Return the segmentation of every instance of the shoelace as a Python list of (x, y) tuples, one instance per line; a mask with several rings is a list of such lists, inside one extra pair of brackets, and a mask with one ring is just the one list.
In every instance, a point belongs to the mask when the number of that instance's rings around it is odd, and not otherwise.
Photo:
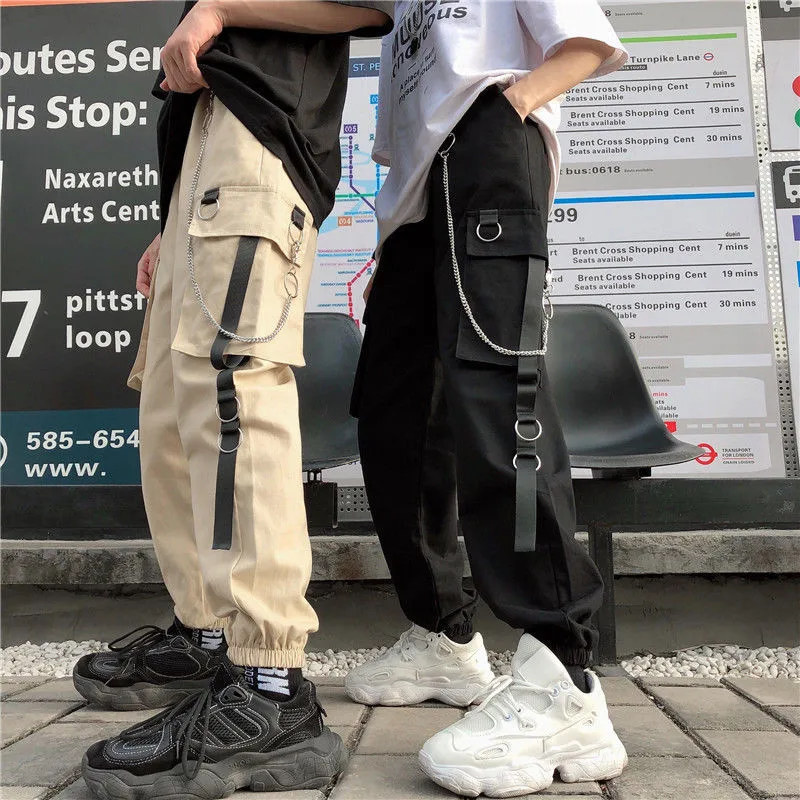
[[(179, 721), (181, 716), (186, 715), (176, 733), (175, 742), (181, 749), (181, 765), (187, 780), (193, 780), (198, 774), (205, 757), (210, 726), (210, 716), (216, 697), (231, 687), (227, 687), (217, 694), (212, 688), (205, 689), (189, 696), (172, 708), (146, 722), (131, 727), (119, 735), (119, 739), (130, 740), (146, 734), (150, 731), (160, 730)], [(189, 758), (194, 735), (201, 715), (203, 718), (200, 744), (194, 765), (190, 765)], [(326, 717), (327, 713), (316, 697), (315, 705), (321, 715)]]
[[(523, 710), (518, 702), (514, 697), (511, 690), (516, 680), (511, 676), (497, 676), (489, 685), (487, 693), (479, 706), (473, 710), (467, 712), (464, 716), (477, 715), (491, 707), (496, 708), (507, 721), (515, 717), (521, 726), (528, 728), (536, 725), (526, 718)], [(546, 690), (542, 689), (543, 694), (549, 694)]]
[[(412, 638), (413, 628), (405, 631), (401, 634), (398, 640), (386, 653), (396, 652), (399, 653), (402, 659), (407, 662), (412, 660), (409, 652), (413, 646), (411, 639)], [(431, 644), (429, 637), (425, 637), (425, 644), (426, 648)], [(418, 641), (422, 641), (421, 637)]]
[[(125, 674), (141, 653), (149, 647), (167, 639), (168, 632), (155, 626), (148, 625), (140, 627), (120, 637), (109, 644), (109, 651), (119, 654), (124, 657), (120, 660), (121, 674)], [(140, 631), (146, 631), (126, 644), (120, 644)], [(115, 678), (113, 674), (106, 681), (106, 685)]]
[[(167, 632), (164, 630), (155, 626), (147, 625), (135, 629), (111, 642), (108, 646), (110, 651), (118, 653), (131, 653), (145, 648), (167, 637)], [(126, 644), (120, 644), (141, 631), (146, 631), (139, 636)]]
[[(207, 742), (210, 725), (210, 715), (216, 696), (212, 689), (208, 688), (191, 695), (173, 707), (145, 723), (136, 725), (122, 732), (118, 738), (129, 741), (145, 734), (151, 729), (162, 729), (180, 721), (180, 726), (177, 730), (175, 740), (181, 751), (181, 765), (187, 780), (193, 780), (197, 775), (203, 762), (207, 748)], [(200, 736), (200, 745), (194, 765), (190, 765), (189, 758), (193, 737), (201, 716), (203, 716), (202, 730)], [(181, 721), (182, 716), (186, 717)]]

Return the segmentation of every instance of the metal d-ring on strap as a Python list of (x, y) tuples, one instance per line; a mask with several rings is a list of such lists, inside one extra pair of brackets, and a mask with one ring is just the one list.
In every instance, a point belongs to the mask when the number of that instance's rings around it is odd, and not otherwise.
[(220, 412), (219, 401), (217, 407), (215, 410), (216, 415), (220, 423), (229, 423), (235, 421), (239, 417), (241, 409), (241, 405), (238, 396), (234, 395), (231, 399), (235, 400), (235, 410), (230, 418), (223, 418)]
[(518, 419), (515, 423), (515, 432), (518, 438), (524, 441), (529, 442), (535, 442), (542, 436), (543, 430), (541, 423), (538, 419), (533, 419), (534, 423), (538, 426), (538, 430), (533, 437), (527, 437), (522, 434), (519, 427), (520, 423)]
[[(544, 259), (529, 256), (528, 276), (519, 351), (507, 348), (494, 343), (478, 324), (464, 290), (456, 252), (455, 230), (450, 195), (448, 158), (456, 139), (455, 133), (450, 133), (439, 153), (442, 162), (444, 197), (454, 279), (462, 307), (478, 338), (497, 353), (518, 358), (517, 400), (515, 430), (517, 441), (517, 451), (512, 461), (516, 474), (516, 489), (515, 552), (533, 552), (536, 545), (536, 474), (543, 464), (536, 450), (536, 441), (543, 435), (543, 427), (534, 414), (536, 395), (541, 379), (540, 359), (547, 353), (550, 320), (554, 314), (551, 298), (551, 275), (549, 267)], [(487, 243), (498, 240), (503, 233), (501, 224), (497, 220), (497, 234), (492, 238), (483, 237), (480, 222), (476, 232), (479, 239)], [(533, 431), (526, 429), (530, 425), (536, 425)], [(541, 347), (536, 347), (541, 339)]]
[[(538, 472), (542, 465), (541, 459), (538, 455), (534, 453), (536, 462), (536, 471)], [(518, 467), (518, 460), (519, 454), (515, 454), (512, 460), (513, 465), (516, 470)]]
[[(221, 207), (219, 199), (219, 189), (215, 189), (209, 192), (206, 192), (197, 210), (197, 214), (198, 218), (204, 221), (209, 221), (215, 217), (219, 211)], [(203, 213), (204, 211), (210, 204), (212, 207), (210, 212)]]
[(223, 446), (223, 436), (221, 433), (218, 439), (218, 444), (219, 452), (226, 455), (234, 453), (238, 450), (242, 443), (243, 439), (243, 432), (240, 427), (238, 430), (239, 437), (237, 442), (235, 446), (231, 449), (225, 449)]
[(481, 230), (484, 223), (479, 223), (476, 230), (476, 234), (480, 240), (486, 243), (490, 243), (495, 241), (501, 237), (503, 232), (503, 228), (499, 221), (495, 223), (497, 228), (497, 232), (495, 236), (491, 238), (486, 238), (482, 235)]

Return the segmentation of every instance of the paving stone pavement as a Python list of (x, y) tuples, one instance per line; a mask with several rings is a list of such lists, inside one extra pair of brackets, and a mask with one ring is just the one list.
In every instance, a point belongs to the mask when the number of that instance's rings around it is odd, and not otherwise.
[[(621, 777), (610, 782), (566, 784), (559, 781), (534, 797), (576, 800), (765, 800), (800, 800), (800, 683), (774, 679), (731, 679), (720, 683), (698, 679), (651, 679), (636, 681), (612, 676), (602, 679), (615, 725), (628, 750), (631, 764)], [(90, 744), (150, 716), (150, 712), (118, 713), (87, 707), (68, 680), (0, 679), (2, 735), (0, 754), (0, 800), (92, 800), (78, 773), (81, 756)], [(342, 737), (351, 752), (350, 764), (335, 784), (323, 790), (270, 794), (241, 791), (232, 796), (237, 800), (433, 800), (455, 797), (430, 782), (417, 767), (416, 752), (428, 736), (459, 718), (462, 711), (431, 703), (419, 708), (367, 708), (348, 701), (339, 678), (320, 681), (319, 696), (328, 713), (327, 722)]]

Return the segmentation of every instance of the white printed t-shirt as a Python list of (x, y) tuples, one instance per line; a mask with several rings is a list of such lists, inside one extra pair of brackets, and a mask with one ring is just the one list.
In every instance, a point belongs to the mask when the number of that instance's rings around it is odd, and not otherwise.
[[(399, 0), (395, 5), (395, 29), (382, 40), (378, 122), (372, 159), (390, 168), (388, 178), (380, 190), (376, 205), (381, 244), (401, 225), (422, 220), (427, 212), (428, 177), (433, 161), (445, 138), (483, 91), (492, 84), (510, 85), (554, 55), (565, 41), (576, 37), (597, 40), (616, 49), (597, 71), (595, 77), (617, 70), (627, 59), (627, 54), (596, 0)], [(538, 124), (547, 147), (551, 172), (550, 204), (555, 194), (560, 165), (560, 149), (555, 132), (560, 122), (560, 101), (564, 95), (539, 107), (530, 115)]]

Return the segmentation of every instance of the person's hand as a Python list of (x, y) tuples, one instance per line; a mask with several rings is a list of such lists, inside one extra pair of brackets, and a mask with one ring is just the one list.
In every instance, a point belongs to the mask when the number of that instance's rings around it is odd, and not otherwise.
[(183, 93), (193, 93), (208, 86), (197, 64), (197, 58), (209, 50), (215, 38), (220, 34), (224, 27), (222, 17), (210, 0), (200, 0), (178, 26), (168, 40), (161, 53), (161, 64), (167, 78), (161, 83), (161, 89)]
[(153, 271), (159, 254), (161, 238), (160, 232), (145, 250), (137, 265), (136, 288), (142, 295), (148, 298), (150, 297), (151, 285)]
[(518, 113), (523, 123), (532, 109), (527, 108), (527, 101), (522, 91), (520, 91), (520, 83), (515, 83), (508, 87), (503, 93), (506, 99)]

